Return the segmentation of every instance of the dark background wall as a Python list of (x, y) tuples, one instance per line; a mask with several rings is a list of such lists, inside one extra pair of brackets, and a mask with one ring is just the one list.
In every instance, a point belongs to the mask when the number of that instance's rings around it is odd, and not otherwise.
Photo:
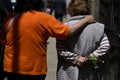
[(103, 79), (106, 80), (120, 80), (120, 67), (119, 69), (120, 65), (120, 0), (100, 0), (99, 5), (99, 21), (103, 23), (104, 23), (106, 28), (105, 29), (107, 33), (108, 37), (110, 41), (111, 47), (107, 54), (105, 58), (106, 62), (104, 68)]
[(105, 30), (107, 34), (110, 41), (110, 45), (111, 45), (110, 49), (106, 55), (104, 57), (105, 63), (102, 65), (100, 70), (99, 71), (100, 75), (99, 73), (100, 80), (120, 80), (120, 67), (119, 69), (120, 65), (120, 0), (88, 0), (89, 4), (91, 8), (92, 14), (95, 16), (96, 20), (104, 24), (105, 24)]

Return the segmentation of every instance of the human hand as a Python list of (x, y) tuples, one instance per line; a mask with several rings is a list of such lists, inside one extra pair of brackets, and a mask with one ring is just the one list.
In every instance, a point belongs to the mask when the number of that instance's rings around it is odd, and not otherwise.
[(89, 60), (87, 59), (89, 58), (85, 57), (80, 56), (76, 64), (78, 64), (76, 65), (82, 67), (84, 64), (85, 63)]
[(84, 18), (87, 22), (88, 23), (92, 23), (96, 22), (95, 17), (94, 19), (93, 15), (88, 15)]

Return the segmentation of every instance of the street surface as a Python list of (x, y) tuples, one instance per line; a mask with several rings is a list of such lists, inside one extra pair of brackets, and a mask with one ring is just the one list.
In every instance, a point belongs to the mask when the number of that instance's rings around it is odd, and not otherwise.
[(55, 39), (50, 37), (48, 41), (49, 43), (47, 47), (48, 48), (47, 51), (47, 61), (48, 69), (47, 73), (46, 80), (56, 80), (56, 74), (57, 60), (57, 54), (55, 45), (55, 41), (56, 43)]

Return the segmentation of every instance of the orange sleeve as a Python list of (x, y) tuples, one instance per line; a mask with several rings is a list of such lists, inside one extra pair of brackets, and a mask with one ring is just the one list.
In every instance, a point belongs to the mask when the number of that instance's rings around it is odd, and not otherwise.
[(53, 17), (54, 16), (48, 15), (49, 16), (45, 18), (48, 18), (46, 19), (47, 25), (47, 29), (50, 36), (55, 37), (59, 39), (63, 40), (67, 38), (69, 34), (70, 28), (66, 25), (60, 22)]

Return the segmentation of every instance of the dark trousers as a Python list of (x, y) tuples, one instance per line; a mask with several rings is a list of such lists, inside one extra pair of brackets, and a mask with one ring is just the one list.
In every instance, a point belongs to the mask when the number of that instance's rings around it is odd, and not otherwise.
[(25, 75), (21, 74), (11, 73), (5, 72), (6, 76), (7, 76), (7, 80), (45, 80), (46, 75)]
[(63, 22), (63, 18), (64, 14), (59, 14), (55, 13), (55, 18), (61, 22)]

